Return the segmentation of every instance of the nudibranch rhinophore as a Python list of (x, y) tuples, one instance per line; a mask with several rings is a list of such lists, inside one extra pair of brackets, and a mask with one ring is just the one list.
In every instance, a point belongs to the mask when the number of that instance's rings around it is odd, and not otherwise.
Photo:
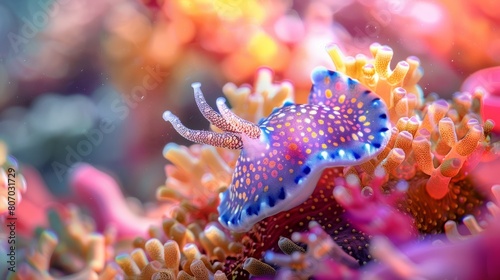
[(219, 217), (221, 224), (234, 231), (248, 231), (256, 223), (267, 217), (292, 208), (302, 203), (311, 195), (324, 169), (329, 167), (358, 165), (369, 160), (378, 154), (387, 144), (390, 134), (390, 123), (387, 113), (387, 107), (381, 98), (355, 80), (341, 73), (328, 70), (323, 67), (318, 67), (311, 72), (312, 86), (308, 104), (288, 104), (276, 109), (266, 118), (255, 124), (238, 117), (228, 108), (223, 97), (217, 100), (218, 113), (209, 106), (203, 97), (199, 83), (193, 83), (193, 87), (197, 104), (204, 117), (224, 132), (197, 131), (186, 128), (175, 115), (168, 111), (162, 115), (165, 120), (172, 123), (175, 130), (190, 141), (231, 149), (242, 149), (234, 171), (231, 184), (226, 191), (220, 194)]

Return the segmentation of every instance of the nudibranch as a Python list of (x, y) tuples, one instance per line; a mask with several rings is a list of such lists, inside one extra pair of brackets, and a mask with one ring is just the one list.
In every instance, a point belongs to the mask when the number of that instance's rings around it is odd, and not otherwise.
[(234, 114), (227, 106), (224, 98), (219, 98), (216, 103), (220, 113), (211, 108), (204, 98), (199, 83), (192, 84), (197, 105), (205, 118), (213, 125), (219, 128), (223, 132), (197, 131), (186, 128), (175, 115), (168, 111), (163, 114), (164, 121), (171, 122), (175, 130), (187, 139), (198, 143), (231, 149), (242, 149), (233, 174), (231, 183), (227, 190), (220, 194), (219, 219), (222, 225), (236, 232), (248, 231), (256, 223), (263, 219), (301, 204), (311, 195), (324, 169), (331, 167), (358, 165), (371, 159), (384, 149), (390, 137), (390, 123), (387, 113), (387, 106), (381, 98), (355, 80), (341, 73), (328, 70), (323, 67), (317, 67), (311, 74), (312, 86), (308, 104), (299, 104), (287, 103), (282, 108), (277, 108), (267, 117), (256, 124), (243, 119)]

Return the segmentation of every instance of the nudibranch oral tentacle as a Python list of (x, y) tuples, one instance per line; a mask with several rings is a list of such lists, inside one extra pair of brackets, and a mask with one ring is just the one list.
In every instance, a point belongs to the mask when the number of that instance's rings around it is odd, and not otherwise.
[(329, 167), (358, 165), (371, 159), (384, 149), (390, 136), (390, 124), (385, 103), (375, 94), (364, 87), (357, 81), (339, 73), (322, 68), (318, 68), (313, 71), (310, 104), (291, 104), (274, 110), (271, 114), (256, 125), (238, 117), (227, 108), (224, 99), (218, 99), (217, 104), (221, 115), (232, 127), (232, 132), (216, 133), (205, 131), (201, 132), (189, 130), (181, 125), (179, 120), (169, 112), (166, 119), (185, 137), (199, 143), (215, 142), (220, 147), (224, 147), (224, 139), (232, 139), (227, 142), (243, 148), (234, 170), (231, 184), (225, 192), (220, 194), (219, 221), (228, 228), (235, 231), (247, 231), (256, 223), (267, 217), (292, 208), (302, 203), (311, 195), (324, 169)]
[(227, 120), (234, 130), (244, 134), (251, 138), (255, 139), (260, 137), (261, 133), (259, 126), (253, 123), (243, 119), (239, 117), (235, 114), (227, 107), (225, 98), (219, 97), (216, 102), (218, 108), (221, 114), (225, 120)]
[(228, 121), (211, 107), (208, 104), (205, 99), (201, 90), (201, 83), (197, 82), (191, 85), (193, 89), (194, 93), (195, 100), (198, 107), (203, 116), (213, 125), (222, 130), (226, 132), (236, 132)]
[(190, 129), (186, 127), (180, 122), (179, 118), (169, 111), (165, 111), (163, 114), (163, 119), (168, 122), (172, 123), (173, 127), (180, 135), (189, 140), (196, 143), (203, 144), (230, 149), (241, 149), (243, 146), (243, 141), (239, 135), (231, 132), (218, 133), (210, 131), (199, 131)]

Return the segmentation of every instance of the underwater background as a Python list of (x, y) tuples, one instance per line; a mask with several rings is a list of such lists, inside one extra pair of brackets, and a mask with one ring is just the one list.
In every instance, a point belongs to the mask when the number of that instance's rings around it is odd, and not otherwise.
[(500, 126), (500, 5), (497, 1), (365, 0), (334, 1), (250, 0), (26, 0), (0, 2), (0, 188), (0, 279), (500, 279), (500, 209), (499, 140)]

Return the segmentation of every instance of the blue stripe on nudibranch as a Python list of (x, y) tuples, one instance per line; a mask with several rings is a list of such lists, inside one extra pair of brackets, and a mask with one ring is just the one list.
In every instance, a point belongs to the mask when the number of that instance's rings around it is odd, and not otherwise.
[(278, 195), (278, 198), (282, 200), (285, 199), (286, 195), (284, 188), (285, 187), (281, 187)]
[(269, 196), (268, 199), (268, 204), (270, 207), (274, 207), (275, 203), (275, 199), (273, 197)]
[(303, 169), (304, 170), (302, 170), (305, 175), (306, 173), (306, 175), (310, 173), (311, 169), (310, 167), (306, 165)]
[(295, 181), (294, 179), (295, 184), (299, 184), (302, 180), (303, 177), (302, 176), (299, 176), (295, 177)]
[(359, 160), (361, 157), (362, 156), (355, 152), (352, 152), (353, 155), (356, 160)]

